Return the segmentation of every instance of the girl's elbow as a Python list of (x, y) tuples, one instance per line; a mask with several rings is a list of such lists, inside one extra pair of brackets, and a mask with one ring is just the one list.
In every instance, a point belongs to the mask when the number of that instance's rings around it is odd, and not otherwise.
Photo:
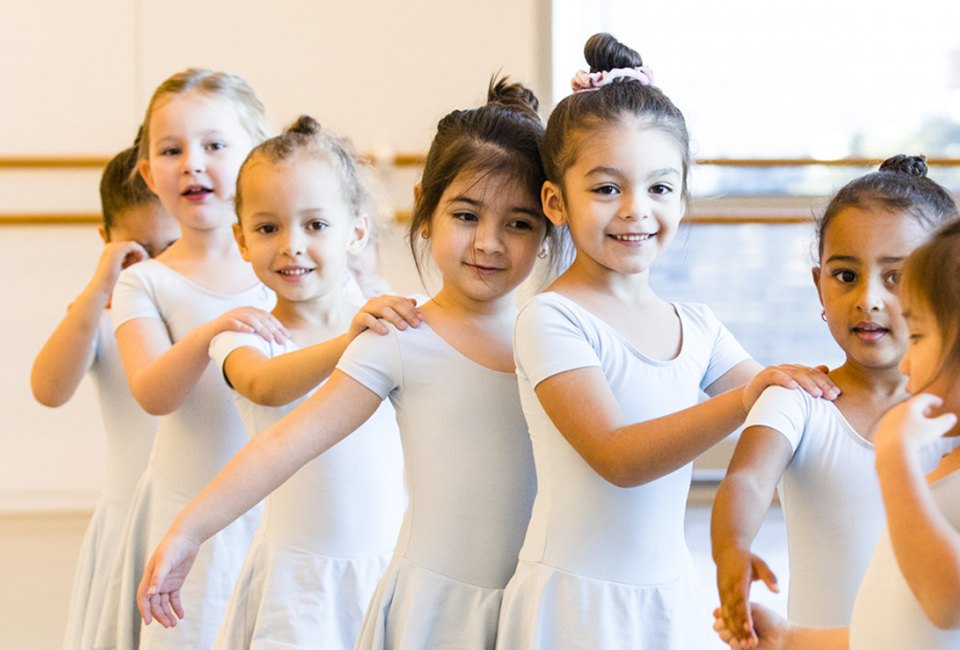
[(62, 394), (52, 390), (49, 390), (45, 387), (32, 386), (32, 393), (36, 401), (43, 406), (51, 408), (57, 408), (67, 403), (71, 396)]
[(630, 488), (639, 486), (647, 482), (647, 478), (640, 474), (633, 468), (618, 459), (598, 459), (596, 462), (590, 463), (594, 469), (602, 478), (616, 487), (625, 488)]
[(143, 391), (131, 389), (131, 392), (139, 405), (147, 414), (155, 416), (162, 416), (167, 415), (176, 410), (177, 405), (163, 399), (158, 399), (157, 397)]
[(943, 603), (938, 603), (924, 608), (924, 611), (928, 618), (935, 627), (942, 630), (955, 630), (960, 629), (960, 608), (947, 606)]

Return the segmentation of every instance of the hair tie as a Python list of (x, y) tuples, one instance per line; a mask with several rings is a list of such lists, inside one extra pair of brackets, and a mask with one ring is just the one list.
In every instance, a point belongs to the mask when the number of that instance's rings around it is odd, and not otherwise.
[(606, 71), (591, 73), (581, 70), (576, 73), (571, 82), (573, 93), (597, 91), (601, 87), (612, 83), (618, 79), (624, 79), (637, 82), (644, 86), (651, 85), (653, 81), (653, 72), (651, 68), (644, 66), (632, 68), (616, 68)]

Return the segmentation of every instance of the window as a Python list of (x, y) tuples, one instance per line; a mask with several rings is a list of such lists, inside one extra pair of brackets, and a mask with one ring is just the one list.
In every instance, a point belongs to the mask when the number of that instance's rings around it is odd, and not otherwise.
[[(553, 87), (556, 101), (569, 93), (569, 81), (575, 71), (585, 66), (581, 50), (586, 37), (597, 31), (609, 31), (636, 50), (654, 70), (656, 83), (676, 102), (687, 118), (696, 158), (742, 159), (747, 158), (882, 159), (896, 153), (924, 153), (930, 158), (960, 158), (960, 3), (955, 0), (918, 0), (908, 3), (890, 0), (813, 0), (786, 3), (767, 0), (675, 0), (655, 3), (647, 0), (599, 0), (595, 3), (553, 0)], [(707, 165), (696, 169), (692, 189), (698, 195), (735, 194), (828, 194), (865, 169), (815, 166), (731, 167)], [(955, 191), (960, 189), (960, 166), (933, 166), (930, 175)]]

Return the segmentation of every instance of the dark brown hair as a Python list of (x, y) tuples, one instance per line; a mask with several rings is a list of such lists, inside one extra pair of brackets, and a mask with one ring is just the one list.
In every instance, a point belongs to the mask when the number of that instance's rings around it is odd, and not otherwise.
[(908, 156), (900, 154), (884, 160), (877, 171), (859, 177), (844, 185), (830, 202), (816, 225), (818, 248), (818, 260), (823, 252), (825, 231), (830, 222), (843, 210), (850, 207), (865, 209), (872, 207), (881, 207), (892, 212), (905, 213), (913, 218), (927, 230), (933, 230), (944, 221), (957, 214), (957, 204), (945, 189), (927, 176), (928, 167), (924, 156)]
[(936, 323), (941, 336), (943, 358), (937, 374), (941, 374), (949, 368), (950, 372), (960, 375), (960, 220), (955, 218), (938, 229), (927, 242), (918, 247), (907, 259), (903, 268), (901, 284), (901, 295), (905, 297), (907, 303), (919, 304), (928, 309)]
[(370, 204), (370, 198), (358, 163), (348, 143), (324, 130), (318, 121), (307, 115), (302, 115), (280, 135), (264, 141), (252, 150), (242, 165), (238, 173), (236, 194), (236, 209), (238, 216), (242, 210), (243, 180), (246, 171), (254, 161), (261, 159), (274, 163), (300, 156), (322, 161), (331, 165), (339, 173), (343, 197), (355, 217), (360, 215)]
[[(409, 229), (411, 247), (419, 270), (422, 251), (418, 244), (436, 209), (445, 190), (463, 172), (487, 175), (505, 175), (517, 179), (529, 192), (538, 206), (541, 189), (545, 180), (540, 154), (544, 132), (543, 124), (537, 112), (539, 103), (533, 92), (519, 83), (510, 83), (508, 79), (494, 77), (489, 84), (486, 104), (477, 108), (453, 111), (440, 120), (426, 160), (420, 184), (420, 194)], [(547, 238), (558, 244), (556, 232), (544, 216), (547, 227)], [(558, 245), (552, 245), (551, 254), (558, 250)]]
[[(553, 182), (561, 186), (564, 174), (576, 161), (581, 140), (578, 136), (585, 132), (627, 119), (637, 119), (651, 128), (659, 129), (674, 139), (682, 159), (682, 194), (685, 199), (688, 195), (688, 174), (691, 162), (689, 136), (683, 114), (659, 88), (622, 78), (591, 92), (579, 92), (564, 98), (556, 107), (548, 120), (543, 150), (543, 158), (546, 175)], [(589, 38), (584, 47), (584, 55), (591, 72), (608, 71), (617, 68), (632, 68), (643, 66), (642, 56), (607, 33), (598, 33)]]
[(136, 173), (138, 154), (138, 142), (131, 147), (125, 149), (113, 157), (106, 166), (102, 174), (99, 188), (104, 228), (108, 236), (119, 215), (127, 210), (147, 204), (158, 203), (158, 199), (149, 189), (138, 173)]

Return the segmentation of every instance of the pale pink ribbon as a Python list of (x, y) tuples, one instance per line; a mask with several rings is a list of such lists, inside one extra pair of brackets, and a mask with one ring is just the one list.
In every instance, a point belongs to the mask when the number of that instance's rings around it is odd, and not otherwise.
[(591, 73), (581, 70), (576, 73), (571, 82), (573, 93), (597, 91), (601, 87), (612, 83), (618, 79), (624, 79), (636, 81), (645, 86), (653, 83), (653, 70), (648, 67), (642, 66), (634, 68), (616, 68), (606, 71)]

